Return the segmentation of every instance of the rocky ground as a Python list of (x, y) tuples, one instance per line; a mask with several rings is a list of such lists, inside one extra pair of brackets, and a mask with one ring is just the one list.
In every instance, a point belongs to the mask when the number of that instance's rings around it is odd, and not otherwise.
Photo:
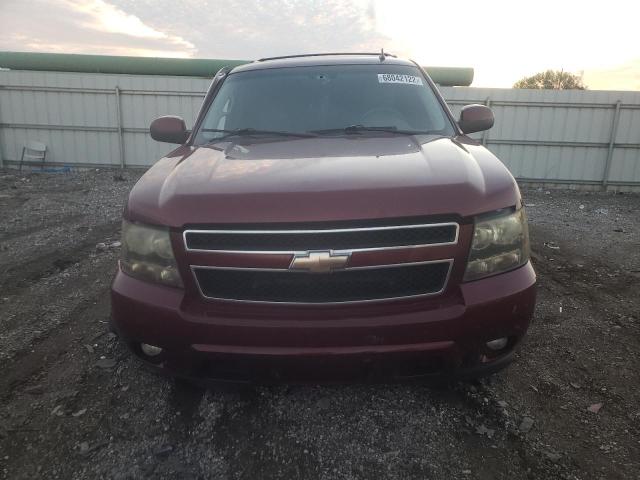
[(9, 170), (0, 173), (0, 478), (56, 478), (357, 479), (636, 479), (640, 468), (640, 299), (640, 197), (636, 195), (592, 194), (561, 191), (523, 190), (531, 225), (534, 261), (539, 275), (539, 300), (536, 319), (514, 365), (492, 378), (475, 383), (249, 387), (201, 389), (156, 376), (141, 367), (106, 329), (109, 313), (108, 287), (116, 265), (121, 207), (138, 174), (97, 171), (69, 174), (18, 174)]

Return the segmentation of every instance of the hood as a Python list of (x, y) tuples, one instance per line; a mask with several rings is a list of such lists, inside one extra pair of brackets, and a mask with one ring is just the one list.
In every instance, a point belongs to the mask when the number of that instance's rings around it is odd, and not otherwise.
[(519, 204), (519, 193), (515, 181), (504, 165), (490, 152), (467, 137), (449, 138), (427, 136), (369, 135), (266, 140), (246, 143), (225, 142), (209, 146), (181, 147), (159, 161), (143, 175), (130, 194), (125, 216), (131, 220), (174, 227), (197, 224), (295, 222), (354, 220), (436, 215), (458, 215), (464, 217)]

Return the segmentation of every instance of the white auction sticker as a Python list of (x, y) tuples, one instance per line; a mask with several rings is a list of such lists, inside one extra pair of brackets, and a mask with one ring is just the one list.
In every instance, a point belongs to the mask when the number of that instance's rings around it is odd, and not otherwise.
[(419, 85), (423, 85), (421, 77), (403, 74), (378, 74), (378, 83), (393, 83), (400, 84)]

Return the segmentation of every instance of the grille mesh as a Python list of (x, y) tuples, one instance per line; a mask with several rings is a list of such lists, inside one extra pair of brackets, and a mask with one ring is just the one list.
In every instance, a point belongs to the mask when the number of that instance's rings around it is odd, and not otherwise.
[(450, 264), (446, 261), (426, 264), (403, 265), (381, 268), (342, 270), (324, 274), (318, 274), (286, 270), (230, 269), (211, 269), (194, 267), (196, 278), (204, 295), (211, 298), (271, 302), (325, 303), (375, 300), (438, 293), (444, 288)]
[(192, 231), (186, 231), (185, 236), (187, 248), (197, 250), (260, 251), (280, 251), (284, 252), (318, 250), (360, 249), (452, 243), (456, 240), (457, 224), (446, 224), (444, 225), (430, 225), (414, 227), (402, 227), (390, 229), (381, 229), (338, 231), (293, 232), (281, 231), (275, 232), (245, 233), (217, 231), (202, 232)]

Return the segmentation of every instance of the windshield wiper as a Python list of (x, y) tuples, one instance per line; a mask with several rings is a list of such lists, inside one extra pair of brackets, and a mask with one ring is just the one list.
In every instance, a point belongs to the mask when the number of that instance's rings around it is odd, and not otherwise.
[(340, 128), (317, 130), (310, 131), (311, 133), (320, 134), (356, 134), (362, 132), (377, 132), (392, 133), (406, 135), (412, 135), (427, 134), (432, 132), (427, 131), (409, 130), (398, 129), (397, 127), (391, 126), (365, 126), (358, 124)]
[(235, 136), (265, 135), (284, 136), (290, 136), (304, 138), (316, 137), (317, 135), (313, 133), (292, 132), (272, 130), (265, 130), (250, 128), (226, 129), (217, 129), (203, 128), (202, 132), (214, 132), (226, 134), (217, 138), (211, 139), (209, 143), (220, 141)]

